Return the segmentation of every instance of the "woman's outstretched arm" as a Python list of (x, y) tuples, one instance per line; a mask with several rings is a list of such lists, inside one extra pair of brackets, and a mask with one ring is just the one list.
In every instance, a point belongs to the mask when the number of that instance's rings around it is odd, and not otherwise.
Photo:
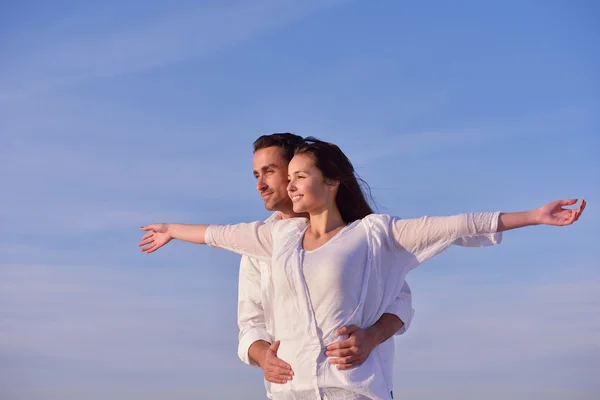
[(572, 224), (579, 218), (584, 209), (586, 204), (584, 199), (577, 209), (565, 209), (564, 206), (574, 205), (578, 200), (559, 200), (547, 204), (539, 208), (530, 211), (513, 213), (482, 213), (464, 214), (446, 217), (426, 217), (406, 220), (394, 219), (392, 229), (394, 238), (401, 247), (414, 255), (419, 263), (423, 262), (444, 250), (454, 241), (458, 238), (470, 235), (478, 235), (504, 231), (532, 225), (548, 225), (563, 226)]
[(173, 239), (177, 239), (198, 244), (206, 244), (205, 234), (209, 224), (203, 224), (196, 225), (190, 224), (176, 224), (157, 223), (141, 227), (141, 230), (147, 232), (142, 238), (142, 240), (138, 245), (142, 251), (148, 254), (153, 252), (168, 243)]
[(263, 222), (254, 222), (229, 225), (211, 225), (167, 224), (159, 223), (141, 227), (146, 233), (138, 245), (143, 253), (151, 253), (168, 243), (173, 239), (177, 239), (198, 244), (206, 244), (231, 251), (240, 254), (263, 260), (270, 260), (272, 253), (271, 225)]
[(569, 200), (558, 200), (547, 204), (539, 208), (530, 211), (509, 213), (501, 213), (498, 222), (498, 232), (534, 225), (541, 225), (564, 226), (572, 224), (578, 220), (586, 205), (585, 200), (582, 200), (577, 209), (565, 209), (564, 206), (570, 206), (577, 203), (577, 199), (571, 199)]

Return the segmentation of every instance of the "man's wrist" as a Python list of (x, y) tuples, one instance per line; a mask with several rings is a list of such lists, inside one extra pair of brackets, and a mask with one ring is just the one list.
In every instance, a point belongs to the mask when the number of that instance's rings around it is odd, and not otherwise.
[(261, 368), (263, 368), (266, 354), (271, 344), (268, 342), (263, 340), (259, 340), (253, 343), (252, 343), (248, 350), (249, 357)]
[(373, 346), (372, 347), (374, 348), (381, 344), (385, 339), (382, 330), (377, 323), (372, 326), (366, 330), (369, 335), (370, 338)]
[(404, 327), (404, 323), (397, 315), (389, 313), (384, 313), (382, 316), (374, 325), (367, 329), (367, 331), (372, 338), (374, 342), (374, 347), (378, 346), (390, 338), (401, 329)]

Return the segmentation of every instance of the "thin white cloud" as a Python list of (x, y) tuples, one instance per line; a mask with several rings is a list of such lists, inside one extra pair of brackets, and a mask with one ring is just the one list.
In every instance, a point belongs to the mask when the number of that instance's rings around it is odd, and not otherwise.
[[(441, 154), (445, 152), (464, 152), (489, 146), (495, 143), (510, 141), (525, 136), (529, 137), (533, 140), (544, 140), (544, 136), (560, 134), (566, 131), (575, 131), (579, 129), (585, 129), (595, 118), (595, 112), (593, 107), (571, 107), (533, 116), (523, 121), (495, 121), (490, 125), (483, 125), (478, 127), (458, 128), (450, 130), (427, 132), (412, 132), (406, 133), (384, 132), (364, 134), (356, 133), (351, 134), (345, 133), (342, 140), (347, 141), (348, 151), (354, 164), (364, 166), (372, 164), (392, 156), (421, 156), (425, 154)], [(498, 154), (498, 162), (504, 161), (502, 155)]]
[[(196, 57), (203, 56), (251, 38), (261, 33), (282, 25), (316, 10), (341, 4), (343, 0), (275, 1), (253, 1), (239, 0), (213, 7), (202, 7), (175, 11), (171, 14), (156, 16), (141, 23), (129, 24), (116, 31), (80, 32), (69, 37), (57, 36), (43, 39), (44, 47), (21, 48), (21, 53), (30, 54), (25, 57), (15, 58), (15, 64), (6, 65), (0, 85), (2, 95), (0, 101), (8, 102), (59, 86), (68, 85), (91, 79), (141, 71)], [(42, 37), (45, 32), (37, 32)]]

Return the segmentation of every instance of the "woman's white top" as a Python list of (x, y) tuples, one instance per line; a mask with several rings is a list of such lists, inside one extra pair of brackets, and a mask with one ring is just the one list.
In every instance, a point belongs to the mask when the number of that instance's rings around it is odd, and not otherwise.
[(291, 365), (295, 374), (293, 380), (283, 385), (271, 384), (272, 399), (286, 399), (302, 392), (319, 394), (319, 388), (330, 387), (344, 388), (374, 399), (391, 399), (394, 346), (391, 339), (376, 347), (362, 365), (348, 370), (338, 370), (336, 366), (329, 364), (324, 353), (326, 346), (341, 339), (334, 334), (341, 326), (353, 324), (365, 328), (372, 326), (399, 295), (408, 272), (454, 244), (470, 246), (485, 246), (500, 243), (502, 234), (496, 233), (499, 212), (464, 214), (448, 217), (424, 217), (416, 219), (401, 219), (387, 215), (373, 214), (346, 226), (319, 248), (308, 251), (303, 249), (302, 240), (309, 223), (305, 218), (286, 219), (269, 223), (259, 222), (230, 225), (211, 225), (206, 232), (207, 244), (272, 263), (272, 285), (267, 286), (274, 318), (274, 339), (281, 341), (277, 356)]

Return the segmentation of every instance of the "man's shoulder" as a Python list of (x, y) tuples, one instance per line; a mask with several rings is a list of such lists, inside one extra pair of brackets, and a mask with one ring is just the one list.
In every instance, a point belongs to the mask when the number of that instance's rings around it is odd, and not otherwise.
[(250, 257), (246, 255), (242, 255), (241, 257), (240, 264), (240, 268), (243, 269), (251, 267), (255, 268), (259, 268), (260, 264), (268, 264), (263, 261)]
[(272, 222), (273, 226), (272, 231), (275, 234), (280, 234), (286, 232), (300, 231), (307, 225), (308, 221), (306, 218), (300, 217), (291, 218), (279, 219)]
[(266, 223), (271, 223), (282, 219), (281, 213), (277, 211), (275, 212), (273, 212), (268, 218), (263, 221)]

